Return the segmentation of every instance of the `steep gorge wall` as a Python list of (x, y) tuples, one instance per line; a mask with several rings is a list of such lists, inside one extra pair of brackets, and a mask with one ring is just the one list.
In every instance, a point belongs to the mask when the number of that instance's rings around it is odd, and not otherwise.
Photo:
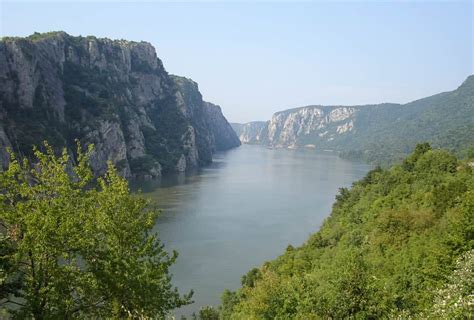
[[(358, 109), (354, 107), (330, 107), (311, 106), (307, 107), (275, 113), (268, 124), (268, 144), (277, 147), (295, 146), (311, 142), (315, 144), (319, 142), (326, 142), (334, 140), (335, 136), (352, 130), (354, 125), (353, 123)], [(313, 139), (305, 139), (312, 135)]]
[(420, 142), (429, 142), (435, 147), (446, 148), (462, 157), (466, 155), (474, 140), (474, 76), (469, 76), (457, 89), (414, 101), (403, 105), (390, 103), (356, 106), (308, 106), (275, 113), (270, 121), (264, 122), (252, 122), (245, 124), (232, 124), (242, 143), (261, 144), (273, 147), (312, 147), (320, 149), (329, 149), (339, 151), (343, 157), (362, 160), (378, 164), (387, 164), (404, 158)]
[(354, 121), (360, 109), (357, 107), (338, 107), (308, 106), (295, 109), (291, 109), (275, 113), (270, 121), (264, 122), (251, 122), (244, 124), (232, 124), (242, 143), (257, 144), (262, 144), (274, 147), (290, 147), (303, 146), (308, 144), (321, 146), (319, 145), (333, 141), (337, 136), (348, 133), (354, 129)]
[(4, 167), (8, 162), (7, 147), (27, 156), (31, 156), (31, 145), (40, 145), (46, 139), (57, 149), (66, 146), (73, 154), (75, 138), (85, 145), (94, 142), (95, 148), (91, 160), (92, 169), (99, 174), (105, 172), (107, 160), (112, 161), (126, 177), (139, 176), (159, 176), (162, 171), (181, 171), (211, 162), (214, 151), (237, 146), (235, 134), (216, 146), (215, 129), (228, 125), (223, 115), (216, 117), (202, 100), (196, 84), (190, 91), (183, 87), (177, 77), (168, 75), (153, 46), (149, 43), (120, 40), (100, 39), (93, 37), (73, 37), (61, 31), (44, 34), (36, 34), (26, 38), (3, 38), (0, 42), (0, 160)]
[(177, 99), (179, 108), (191, 123), (197, 132), (197, 144), (204, 159), (209, 159), (214, 151), (221, 151), (240, 146), (240, 141), (230, 125), (224, 116), (220, 107), (209, 102), (203, 101), (201, 93), (199, 91), (198, 84), (190, 79), (183, 77), (173, 75), (171, 76), (178, 88)]
[(249, 144), (261, 144), (266, 142), (268, 125), (268, 122), (262, 121), (256, 121), (243, 124), (235, 123), (231, 123), (231, 125), (234, 130), (242, 143)]

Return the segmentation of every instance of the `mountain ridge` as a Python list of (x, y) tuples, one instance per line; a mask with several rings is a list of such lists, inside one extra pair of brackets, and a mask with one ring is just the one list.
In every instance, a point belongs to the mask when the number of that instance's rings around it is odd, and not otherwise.
[[(29, 156), (33, 145), (41, 145), (43, 140), (47, 140), (57, 149), (65, 147), (72, 153), (74, 140), (79, 139), (83, 145), (92, 143), (96, 146), (90, 161), (94, 172), (101, 175), (106, 169), (106, 161), (111, 160), (125, 177), (157, 177), (164, 171), (181, 171), (211, 163), (213, 152), (239, 146), (239, 142), (220, 109), (210, 108), (203, 99), (194, 80), (168, 75), (152, 44), (142, 41), (114, 40), (92, 36), (76, 37), (62, 32), (36, 33), (28, 37), (3, 37), (0, 42), (0, 158), (3, 166), (7, 165), (9, 157), (6, 150), (9, 146), (16, 152)], [(225, 138), (216, 146), (215, 135), (225, 131)]]
[[(400, 160), (413, 149), (419, 141), (429, 141), (436, 147), (446, 147), (460, 155), (474, 142), (474, 76), (470, 75), (456, 90), (444, 92), (403, 104), (388, 103), (348, 106), (332, 106), (312, 105), (276, 112), (268, 122), (252, 122), (245, 124), (232, 124), (242, 143), (260, 144), (272, 147), (307, 147), (336, 150), (344, 157), (359, 159), (378, 164), (385, 164)], [(453, 144), (445, 140), (453, 140), (453, 132), (457, 132), (460, 142)]]

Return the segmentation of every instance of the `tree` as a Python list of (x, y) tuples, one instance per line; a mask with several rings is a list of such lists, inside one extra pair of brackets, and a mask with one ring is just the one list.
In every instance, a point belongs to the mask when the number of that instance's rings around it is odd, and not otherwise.
[(197, 316), (194, 312), (191, 319), (196, 320), (219, 320), (219, 312), (211, 306), (203, 306), (205, 307), (201, 307), (199, 311), (199, 313)]
[(0, 289), (0, 305), (6, 308), (14, 317), (42, 319), (49, 318), (75, 318), (106, 317), (119, 318), (163, 317), (171, 310), (190, 302), (192, 292), (182, 297), (172, 285), (168, 269), (175, 261), (177, 253), (168, 254), (152, 229), (159, 211), (143, 198), (130, 194), (127, 183), (110, 163), (106, 175), (95, 180), (88, 164), (92, 146), (84, 153), (78, 143), (77, 154), (77, 165), (73, 165), (65, 149), (60, 157), (55, 155), (52, 148), (45, 142), (43, 152), (34, 147), (35, 165), (26, 160), (19, 161), (12, 153), (9, 168), (0, 173)]
[(465, 253), (458, 259), (455, 269), (444, 286), (436, 292), (435, 303), (427, 312), (427, 317), (434, 319), (472, 319), (474, 316), (474, 311), (473, 307), (474, 303), (474, 249)]
[(431, 144), (424, 142), (426, 143), (420, 143), (416, 145), (415, 149), (412, 154), (407, 157), (403, 162), (403, 165), (406, 170), (413, 170), (415, 164), (421, 156), (432, 149), (430, 145)]

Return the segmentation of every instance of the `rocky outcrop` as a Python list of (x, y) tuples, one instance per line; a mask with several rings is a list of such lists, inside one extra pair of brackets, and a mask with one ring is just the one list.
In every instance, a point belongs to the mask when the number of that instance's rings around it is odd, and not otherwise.
[[(331, 141), (335, 135), (340, 134), (352, 129), (351, 121), (355, 116), (357, 109), (352, 107), (332, 107), (311, 106), (275, 113), (268, 124), (268, 136), (267, 140), (269, 145), (277, 147), (295, 146), (302, 143), (305, 138), (309, 136), (315, 136), (317, 139)], [(312, 141), (314, 145), (317, 141)]]
[(0, 150), (4, 150), (0, 153), (0, 166), (5, 168), (8, 164), (10, 159), (9, 155), (7, 151), (10, 147), (11, 150), (11, 144), (2, 126), (0, 124)]
[(86, 135), (84, 140), (89, 143), (93, 143), (95, 147), (95, 150), (91, 156), (91, 166), (94, 171), (102, 173), (106, 171), (107, 167), (107, 161), (111, 161), (116, 164), (121, 164), (121, 171), (126, 176), (130, 176), (131, 173), (129, 164), (127, 160), (127, 148), (123, 132), (120, 127), (119, 123), (114, 121), (100, 120), (98, 126), (98, 128), (91, 131)]
[(236, 133), (242, 143), (249, 144), (258, 144), (265, 143), (267, 139), (268, 122), (264, 121), (256, 121), (243, 124), (235, 123), (231, 123), (232, 128)]
[[(141, 176), (158, 176), (163, 171), (181, 171), (212, 162), (212, 151), (237, 146), (233, 141), (225, 141), (217, 146), (214, 129), (224, 126), (227, 122), (223, 116), (219, 117), (209, 113), (195, 83), (190, 80), (178, 82), (178, 78), (167, 74), (151, 43), (104, 39), (92, 37), (74, 37), (60, 31), (44, 34), (35, 34), (26, 38), (3, 38), (0, 42), (0, 161), (4, 167), (8, 161), (6, 149), (9, 145), (17, 152), (31, 156), (31, 145), (40, 145), (44, 139), (57, 148), (67, 147), (73, 153), (74, 140), (79, 139), (83, 145), (94, 143), (95, 147), (91, 160), (92, 169), (99, 174), (104, 172), (107, 161), (112, 161), (126, 177)], [(210, 118), (218, 121), (213, 123)]]
[(220, 107), (209, 102), (203, 101), (201, 93), (199, 91), (197, 83), (190, 79), (173, 75), (172, 77), (178, 88), (177, 98), (180, 108), (185, 116), (189, 119), (196, 131), (198, 139), (196, 141), (201, 161), (210, 161), (213, 152), (217, 151), (221, 151), (240, 146), (240, 141), (230, 125), (224, 116)]
[(322, 141), (332, 141), (336, 135), (344, 134), (354, 129), (354, 120), (359, 109), (355, 107), (335, 107), (309, 106), (275, 113), (270, 121), (266, 122), (252, 122), (244, 124), (233, 124), (233, 127), (240, 139), (242, 143), (257, 144), (263, 144), (274, 147), (291, 147), (318, 144)]
[(206, 112), (206, 117), (212, 134), (214, 138), (214, 149), (217, 151), (221, 151), (240, 146), (241, 142), (232, 128), (225, 118), (222, 113), (221, 107), (205, 101), (204, 105)]

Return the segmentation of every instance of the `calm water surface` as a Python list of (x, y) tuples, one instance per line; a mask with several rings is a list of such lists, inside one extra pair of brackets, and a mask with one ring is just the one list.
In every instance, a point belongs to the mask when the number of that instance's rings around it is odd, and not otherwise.
[(362, 177), (371, 168), (367, 165), (343, 160), (332, 154), (317, 153), (313, 150), (290, 150), (278, 149), (272, 150), (258, 146), (244, 145), (236, 149), (216, 155), (212, 165), (193, 175), (183, 175), (163, 178), (159, 181), (143, 182), (138, 185), (145, 195), (156, 201), (163, 212), (156, 225), (159, 236), (168, 250), (176, 249), (179, 253), (178, 260), (172, 268), (173, 282), (183, 293), (194, 288), (194, 303), (177, 311), (177, 316), (198, 311), (201, 305), (217, 305), (224, 289), (235, 289), (239, 287), (241, 278), (248, 270), (280, 255), (290, 243), (295, 246), (300, 245), (319, 228), (324, 218), (328, 216), (338, 188), (345, 186)]

